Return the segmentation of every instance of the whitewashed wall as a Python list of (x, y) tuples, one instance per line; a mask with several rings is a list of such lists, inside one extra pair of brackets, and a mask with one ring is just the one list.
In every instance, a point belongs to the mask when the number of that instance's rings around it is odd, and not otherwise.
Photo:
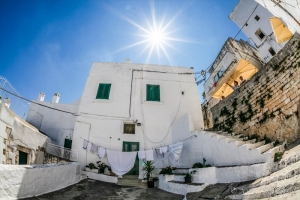
[[(175, 135), (172, 127), (175, 122), (184, 116), (188, 116), (189, 124), (176, 133), (176, 138), (182, 139), (190, 136), (190, 132), (196, 130), (201, 130), (203, 126), (202, 114), (198, 91), (193, 74), (185, 75), (179, 75), (173, 73), (193, 73), (192, 69), (177, 67), (123, 63), (94, 63), (91, 70), (84, 89), (79, 108), (74, 129), (73, 142), (73, 148), (79, 150), (79, 158), (80, 162), (83, 166), (91, 162), (95, 162), (99, 160), (98, 156), (87, 152), (82, 149), (83, 138), (93, 142), (98, 145), (114, 150), (122, 151), (123, 141), (135, 142), (139, 142), (141, 149), (151, 148), (171, 144)], [(155, 84), (160, 85), (160, 92), (161, 102), (146, 102), (146, 84)], [(101, 100), (95, 99), (99, 83), (111, 83), (112, 86), (109, 100)], [(123, 123), (136, 121), (137, 119), (143, 126), (136, 126), (136, 134), (123, 134)], [(144, 72), (134, 71), (131, 92), (131, 78), (133, 69), (158, 71), (170, 73), (160, 73)], [(130, 95), (132, 91), (131, 108), (131, 116), (129, 116)], [(107, 160), (102, 159), (105, 163)]]
[[(240, 0), (232, 12), (228, 17), (240, 28), (242, 28), (242, 32), (254, 43), (258, 50), (258, 51), (263, 59), (267, 59), (264, 61), (268, 61), (272, 56), (268, 50), (271, 46), (276, 52), (280, 51), (286, 42), (279, 44), (276, 41), (274, 34), (271, 35), (269, 40), (265, 37), (262, 41), (255, 33), (259, 28), (263, 31), (265, 35), (270, 35), (273, 31), (270, 23), (269, 18), (274, 15), (265, 8), (253, 0)], [(255, 18), (257, 14), (260, 18), (258, 22)], [(248, 19), (247, 26), (244, 25)], [(249, 18), (250, 14), (252, 17)], [(256, 5), (258, 7), (255, 9)]]
[[(52, 142), (60, 146), (64, 146), (64, 141), (66, 137), (72, 138), (74, 129), (75, 120), (75, 116), (71, 114), (59, 111), (38, 105), (34, 103), (30, 103), (29, 109), (26, 121), (33, 125), (52, 139)], [(53, 103), (49, 102), (35, 101), (37, 103), (53, 108), (73, 113), (77, 113), (78, 108), (78, 104), (65, 104)]]
[(21, 166), (15, 165), (0, 165), (0, 199), (3, 200), (12, 199), (16, 199), (35, 196), (61, 189), (78, 182), (81, 180), (81, 173), (79, 165), (75, 163), (69, 163), (67, 164), (57, 164), (41, 165), (33, 166), (25, 165)]
[[(285, 2), (283, 1), (278, 4), (276, 2), (276, 4), (270, 0), (254, 0), (257, 2), (262, 6), (269, 10), (273, 15), (283, 20), (284, 24), (285, 23), (292, 33), (296, 32), (300, 33), (300, 26), (293, 18), (293, 17), (299, 22), (300, 22), (300, 5), (299, 0), (289, 0)], [(289, 13), (293, 16), (292, 18), (288, 13)]]

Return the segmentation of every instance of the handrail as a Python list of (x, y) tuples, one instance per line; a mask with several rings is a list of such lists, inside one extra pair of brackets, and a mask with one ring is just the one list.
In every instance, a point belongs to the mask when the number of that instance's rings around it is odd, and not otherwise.
[(54, 144), (48, 143), (46, 145), (46, 153), (50, 154), (54, 156), (62, 158), (67, 160), (74, 161), (78, 161), (78, 151), (76, 150), (65, 148)]

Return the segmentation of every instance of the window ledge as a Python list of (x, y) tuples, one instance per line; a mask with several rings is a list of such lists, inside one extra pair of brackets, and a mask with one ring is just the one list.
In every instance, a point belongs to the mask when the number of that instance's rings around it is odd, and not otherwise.
[(164, 105), (165, 103), (166, 102), (160, 101), (161, 102), (155, 101), (143, 101), (143, 104), (149, 104), (160, 105)]
[(94, 98), (93, 103), (110, 103), (113, 101), (110, 99), (95, 99)]

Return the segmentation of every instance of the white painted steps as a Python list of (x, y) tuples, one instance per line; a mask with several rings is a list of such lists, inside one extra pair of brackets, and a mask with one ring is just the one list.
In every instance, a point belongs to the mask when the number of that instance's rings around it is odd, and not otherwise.
[(118, 178), (118, 182), (117, 183), (118, 185), (127, 186), (131, 186), (135, 187), (146, 188), (147, 186), (146, 187), (143, 183), (142, 185), (142, 180), (138, 179), (138, 175), (124, 175), (123, 178)]

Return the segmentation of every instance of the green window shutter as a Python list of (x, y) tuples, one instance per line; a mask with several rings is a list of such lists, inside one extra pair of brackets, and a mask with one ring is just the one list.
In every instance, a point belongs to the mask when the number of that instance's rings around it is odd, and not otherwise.
[(98, 89), (97, 96), (96, 94), (96, 99), (109, 99), (110, 90), (111, 88), (111, 84), (106, 84), (100, 83)]
[(160, 99), (160, 86), (158, 85), (146, 85), (146, 101), (158, 101), (159, 103)]

